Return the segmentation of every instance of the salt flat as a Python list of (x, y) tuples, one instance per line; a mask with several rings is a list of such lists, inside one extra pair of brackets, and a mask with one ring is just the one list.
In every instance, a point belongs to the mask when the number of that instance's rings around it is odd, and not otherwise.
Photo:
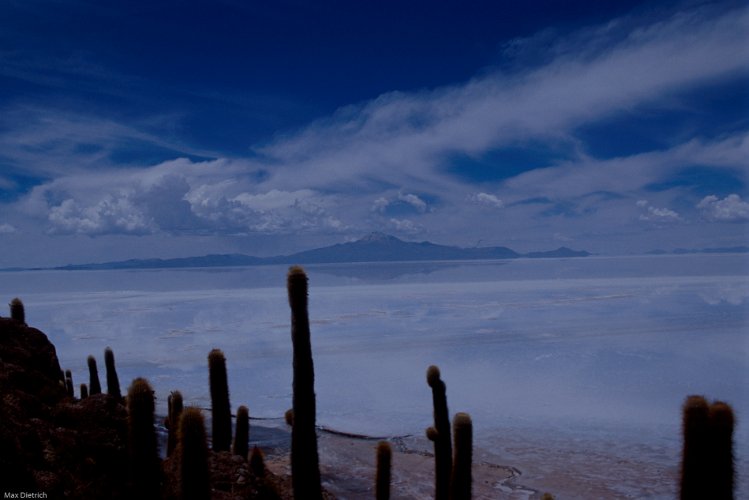
[[(749, 275), (746, 255), (671, 256), (525, 260), (496, 262), (363, 264), (310, 266), (310, 304), (319, 424), (346, 431), (381, 436), (421, 436), (431, 420), (431, 395), (425, 381), (426, 366), (437, 363), (447, 384), (450, 412), (465, 411), (473, 415), (478, 453), (488, 461), (525, 468), (524, 480), (570, 492), (601, 480), (623, 496), (674, 497), (674, 474), (678, 463), (680, 405), (686, 395), (697, 393), (731, 402), (739, 418), (736, 436), (741, 497), (747, 486), (749, 395), (745, 386), (749, 376)], [(1, 289), (6, 297), (20, 296), (26, 304), (28, 323), (46, 332), (56, 345), (62, 366), (73, 370), (75, 383), (87, 381), (86, 356), (113, 347), (123, 381), (144, 375), (154, 383), (162, 412), (169, 390), (180, 389), (188, 403), (208, 407), (207, 352), (215, 346), (225, 350), (233, 405), (247, 404), (255, 417), (279, 417), (291, 404), (291, 352), (284, 266), (249, 268), (127, 271), (37, 272), (3, 273)], [(595, 472), (605, 463), (631, 464), (605, 468), (609, 474)]]

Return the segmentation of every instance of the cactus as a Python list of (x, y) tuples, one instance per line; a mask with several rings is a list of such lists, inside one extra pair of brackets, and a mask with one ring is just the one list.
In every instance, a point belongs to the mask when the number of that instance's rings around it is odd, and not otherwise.
[(433, 400), (434, 426), (427, 429), (427, 438), (434, 442), (435, 464), (435, 500), (447, 500), (449, 493), (450, 476), (452, 469), (452, 449), (449, 417), (446, 394), (446, 386), (441, 376), (438, 366), (430, 365), (427, 370), (427, 382), (432, 390)]
[(709, 406), (704, 397), (692, 395), (687, 398), (683, 407), (682, 429), (683, 433), (683, 447), (680, 477), (680, 498), (684, 500), (689, 499), (695, 499), (710, 498), (712, 487), (706, 473), (709, 461), (708, 454), (709, 439), (708, 430)]
[(294, 417), (293, 409), (288, 409), (284, 414), (284, 418), (285, 422), (288, 426), (293, 427)]
[(160, 462), (158, 453), (157, 440), (154, 424), (154, 393), (148, 381), (142, 378), (136, 378), (132, 383), (128, 391), (127, 403), (128, 415), (129, 448), (131, 483), (133, 490), (133, 498), (160, 498)]
[(255, 484), (257, 491), (257, 496), (254, 498), (259, 498), (269, 500), (279, 500), (286, 497), (281, 495), (272, 478), (268, 476), (263, 452), (255, 445), (250, 453), (249, 462), (249, 466), (255, 478)]
[(376, 500), (389, 500), (390, 496), (391, 468), (392, 458), (392, 449), (390, 445), (387, 441), (379, 441), (376, 451), (376, 471), (375, 494)]
[(182, 412), (178, 423), (179, 431), (180, 480), (181, 498), (193, 500), (207, 500), (211, 498), (210, 476), (208, 460), (208, 449), (204, 419), (199, 408), (189, 407)]
[(88, 355), (87, 362), (90, 376), (89, 391), (91, 395), (100, 394), (101, 392), (101, 387), (99, 379), (98, 372), (97, 364), (95, 359), (92, 355)]
[(25, 324), (25, 310), (23, 302), (19, 298), (15, 297), (9, 304), (10, 310), (10, 318), (20, 323)]
[(295, 498), (318, 500), (322, 498), (316, 430), (316, 406), (314, 388), (314, 367), (312, 355), (308, 314), (308, 278), (302, 267), (294, 266), (289, 269), (287, 280), (288, 297), (291, 310), (291, 334), (293, 346), (293, 417), (291, 454), (292, 485)]
[(74, 398), (74, 387), (71, 369), (70, 371), (69, 369), (65, 371), (65, 383), (67, 395), (71, 398)]
[(708, 418), (709, 426), (709, 454), (707, 476), (712, 487), (710, 498), (718, 500), (728, 500), (733, 499), (734, 480), (735, 476), (733, 452), (733, 438), (734, 416), (732, 408), (724, 402), (716, 401), (709, 408)]
[(457, 413), (454, 418), (453, 422), (453, 426), (455, 445), (454, 447), (455, 451), (452, 470), (450, 487), (451, 491), (450, 496), (451, 500), (470, 500), (472, 493), (472, 423), (470, 415), (466, 413)]
[(176, 448), (178, 440), (178, 432), (180, 419), (183, 408), (183, 397), (179, 391), (172, 391), (168, 397), (168, 415), (166, 421), (168, 430), (167, 447), (167, 456), (171, 456)]
[(89, 393), (87, 385), (85, 383), (81, 383), (80, 386), (80, 400), (85, 399), (88, 397)]
[(223, 352), (218, 349), (212, 349), (208, 356), (209, 372), (210, 392), (212, 407), (212, 447), (214, 451), (230, 451), (232, 432), (231, 413), (226, 366), (226, 361)]
[(111, 348), (107, 347), (104, 352), (107, 384), (107, 393), (119, 400), (122, 398), (119, 380), (115, 366), (115, 361), (113, 352)]
[(236, 429), (233, 447), (233, 454), (238, 455), (246, 459), (248, 455), (250, 426), (249, 421), (249, 409), (245, 406), (240, 406), (237, 411), (236, 420)]
[(254, 446), (252, 450), (250, 455), (249, 462), (250, 468), (256, 477), (261, 478), (265, 477), (266, 473), (266, 469), (264, 459), (264, 455), (258, 446)]

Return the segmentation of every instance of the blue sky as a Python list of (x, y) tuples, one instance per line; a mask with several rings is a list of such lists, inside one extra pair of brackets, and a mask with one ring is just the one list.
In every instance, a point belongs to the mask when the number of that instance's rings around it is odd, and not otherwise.
[(506, 245), (520, 251), (570, 247), (615, 254), (662, 249), (731, 246), (749, 243), (749, 10), (744, 2), (488, 2), (301, 2), (182, 1), (142, 2), (9, 0), (0, 5), (0, 267), (239, 252), (260, 255), (280, 254), (353, 239), (375, 230), (409, 239), (461, 245)]

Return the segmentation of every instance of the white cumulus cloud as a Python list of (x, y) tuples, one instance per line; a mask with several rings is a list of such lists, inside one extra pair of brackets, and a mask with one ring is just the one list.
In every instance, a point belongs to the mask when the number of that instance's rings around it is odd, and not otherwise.
[(738, 194), (731, 194), (722, 199), (714, 195), (707, 196), (698, 203), (697, 208), (701, 209), (706, 216), (711, 219), (721, 221), (734, 221), (749, 220), (749, 203), (742, 200)]
[(81, 205), (73, 199), (66, 199), (59, 204), (51, 207), (48, 218), (51, 225), (51, 232), (84, 234), (93, 235), (117, 232), (136, 234), (144, 234), (152, 232), (155, 228), (149, 217), (133, 204), (131, 196), (127, 193), (121, 193), (118, 197), (107, 193), (97, 203), (90, 205)]
[(496, 208), (504, 208), (504, 202), (499, 198), (495, 195), (483, 192), (479, 192), (470, 196), (469, 200), (476, 203)]
[(423, 227), (417, 223), (409, 219), (400, 219), (392, 218), (388, 221), (391, 228), (398, 232), (412, 235), (419, 233), (423, 231)]
[(639, 200), (635, 203), (641, 210), (639, 220), (663, 223), (668, 222), (675, 222), (681, 220), (681, 218), (679, 214), (671, 209), (655, 207), (645, 200)]

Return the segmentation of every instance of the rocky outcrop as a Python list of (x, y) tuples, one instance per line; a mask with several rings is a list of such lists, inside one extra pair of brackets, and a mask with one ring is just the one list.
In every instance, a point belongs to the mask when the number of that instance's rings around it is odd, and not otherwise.
[(44, 333), (11, 319), (0, 318), (0, 392), (2, 399), (0, 406), (0, 483), (5, 491), (46, 493), (49, 498), (63, 497), (92, 498), (126, 498), (127, 459), (125, 413), (124, 407), (114, 398), (101, 394), (79, 401), (68, 397), (62, 382), (62, 373), (54, 346)]
[[(55, 348), (44, 333), (17, 320), (0, 317), (0, 466), (0, 491), (7, 493), (25, 493), (27, 498), (133, 499), (129, 465), (127, 411), (121, 397), (98, 394), (79, 400), (68, 395)], [(211, 479), (211, 499), (292, 498), (290, 479), (266, 472), (261, 478), (252, 472), (245, 457), (233, 456), (230, 452), (209, 453), (209, 472)], [(151, 497), (168, 499), (179, 499), (178, 463), (171, 458), (161, 462), (163, 483)]]

